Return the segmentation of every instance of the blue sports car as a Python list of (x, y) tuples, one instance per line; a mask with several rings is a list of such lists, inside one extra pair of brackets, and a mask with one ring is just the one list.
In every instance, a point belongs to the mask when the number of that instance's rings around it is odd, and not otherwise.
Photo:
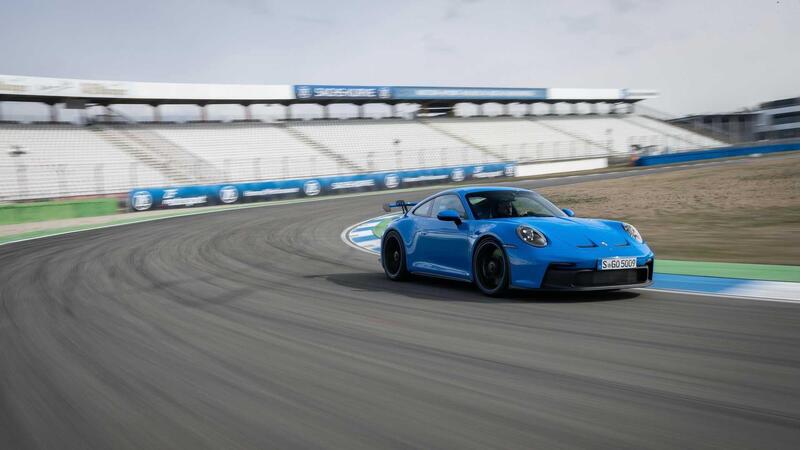
[(388, 279), (403, 280), (414, 274), (448, 278), (475, 283), (483, 293), (495, 297), (510, 288), (553, 290), (609, 290), (649, 286), (652, 282), (654, 255), (636, 228), (629, 224), (610, 220), (577, 218), (570, 209), (560, 209), (536, 192), (517, 188), (480, 186), (451, 189), (433, 195), (417, 203), (399, 202), (384, 205), (385, 211), (395, 207), (402, 208), (403, 214), (389, 224), (382, 238), (381, 263)]

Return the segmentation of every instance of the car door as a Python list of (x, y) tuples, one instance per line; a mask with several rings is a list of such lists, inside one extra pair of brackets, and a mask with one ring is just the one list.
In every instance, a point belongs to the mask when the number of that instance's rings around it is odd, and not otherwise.
[(413, 218), (413, 228), (411, 232), (411, 239), (408, 244), (407, 259), (407, 265), (409, 270), (413, 272), (416, 271), (429, 272), (431, 271), (426, 252), (428, 248), (424, 243), (424, 238), (428, 234), (428, 230), (435, 219), (430, 218), (433, 205), (435, 199), (431, 199), (421, 203), (410, 212), (409, 216)]
[[(426, 271), (430, 271), (437, 275), (466, 279), (470, 279), (469, 233), (468, 235), (469, 226), (465, 209), (460, 197), (455, 194), (445, 194), (435, 198), (430, 216), (425, 222), (425, 231), (420, 237), (419, 247), (426, 261)], [(437, 218), (438, 213), (445, 210), (456, 210), (462, 219), (462, 223), (458, 224), (448, 221), (442, 221)]]

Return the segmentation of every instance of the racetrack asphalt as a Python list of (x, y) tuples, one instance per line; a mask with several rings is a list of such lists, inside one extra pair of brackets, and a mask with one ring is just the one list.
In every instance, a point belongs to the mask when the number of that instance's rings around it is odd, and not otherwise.
[[(479, 448), (798, 448), (800, 436), (800, 305), (641, 291), (600, 294), (550, 295), (519, 293), (498, 301), (484, 297), (464, 283), (424, 279), (398, 284), (385, 279), (374, 256), (352, 249), (338, 238), (345, 227), (378, 214), (382, 203), (398, 196), (390, 194), (181, 217), (0, 245), (0, 448), (135, 448)], [(421, 199), (424, 192), (404, 196)]]

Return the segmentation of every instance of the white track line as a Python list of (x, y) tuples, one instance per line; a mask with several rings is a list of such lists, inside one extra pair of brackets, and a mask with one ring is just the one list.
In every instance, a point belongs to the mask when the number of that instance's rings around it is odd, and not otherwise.
[(724, 293), (715, 293), (699, 292), (670, 289), (642, 288), (636, 288), (635, 291), (648, 291), (655, 292), (678, 293), (688, 295), (708, 297), (726, 298), (743, 300), (758, 301), (785, 303), (800, 304), (800, 300), (757, 297), (737, 295)]

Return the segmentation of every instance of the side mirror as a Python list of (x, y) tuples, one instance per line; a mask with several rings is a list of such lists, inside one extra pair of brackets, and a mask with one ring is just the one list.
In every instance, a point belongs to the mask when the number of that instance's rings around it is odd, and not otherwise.
[(443, 210), (437, 214), (437, 218), (442, 221), (449, 221), (453, 222), (457, 225), (462, 223), (461, 217), (460, 217), (458, 212), (454, 210)]
[(568, 208), (561, 209), (566, 215), (570, 217), (574, 217), (575, 215), (574, 211)]

